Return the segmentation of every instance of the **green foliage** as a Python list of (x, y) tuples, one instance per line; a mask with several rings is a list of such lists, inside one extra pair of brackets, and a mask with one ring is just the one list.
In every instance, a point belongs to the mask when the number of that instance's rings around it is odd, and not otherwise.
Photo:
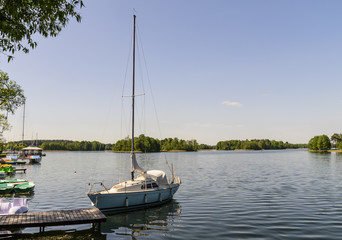
[(2, 133), (10, 129), (10, 126), (7, 120), (8, 113), (14, 113), (16, 109), (25, 103), (25, 100), (24, 93), (21, 87), (14, 81), (9, 79), (9, 78), (8, 74), (0, 70), (0, 143), (2, 143)]
[(0, 138), (1, 140), (2, 134), (3, 132), (9, 130), (10, 128), (10, 126), (7, 120), (7, 117), (5, 115), (1, 114), (0, 115), (0, 129), (1, 127), (0, 134)]
[[(156, 139), (146, 136), (142, 133), (139, 137), (135, 137), (134, 140), (134, 149), (135, 151), (146, 152), (159, 152), (160, 150), (160, 143), (158, 139)], [(113, 151), (127, 151), (125, 152), (131, 151), (131, 139), (127, 138), (123, 139), (116, 142), (113, 148)]]
[[(106, 150), (111, 149), (112, 145), (110, 144), (104, 144), (97, 141), (80, 141), (82, 142), (77, 141), (55, 140), (39, 140), (35, 142), (38, 142), (37, 146), (38, 146), (44, 150), (51, 150), (72, 151), (102, 151)], [(6, 146), (6, 150), (19, 150), (23, 147), (21, 142), (9, 142)], [(24, 147), (29, 146), (27, 145), (32, 145), (30, 141), (25, 141), (24, 143)]]
[(27, 147), (28, 145), (24, 143), (20, 142), (10, 142), (6, 144), (4, 148), (6, 150), (17, 151), (22, 149), (23, 148)]
[(334, 133), (331, 137), (330, 139), (333, 143), (333, 145), (340, 149), (342, 149), (342, 134), (340, 134)]
[(78, 151), (101, 151), (105, 150), (105, 144), (95, 141), (89, 142), (91, 141), (80, 141), (82, 142), (76, 141), (72, 141), (74, 142), (49, 142), (51, 143), (44, 142), (40, 147), (45, 150), (59, 150)]
[[(185, 151), (198, 151), (198, 144), (196, 140), (180, 140), (177, 138), (167, 138), (160, 141), (160, 140), (149, 137), (142, 134), (138, 137), (134, 137), (134, 145), (135, 151), (146, 152), (151, 152), (170, 151), (178, 150)], [(113, 151), (131, 151), (131, 139), (127, 138), (126, 139), (118, 140), (113, 147)]]
[[(212, 146), (203, 144), (198, 144), (196, 140), (186, 140), (175, 138), (167, 138), (160, 140), (143, 135), (134, 138), (135, 144), (135, 151), (140, 152), (149, 152), (172, 151), (196, 151), (200, 149), (234, 150), (254, 150), (269, 149), (306, 148), (307, 144), (291, 144), (287, 142), (264, 139), (258, 140), (231, 140), (218, 142), (216, 146)], [(57, 150), (80, 151), (98, 151), (111, 150), (119, 152), (131, 152), (131, 141), (130, 137), (125, 139), (119, 140), (114, 144), (105, 144), (95, 141), (91, 142), (87, 141), (82, 141), (50, 140), (36, 140), (36, 145), (45, 150)], [(17, 150), (22, 149), (21, 142), (9, 142), (6, 147), (7, 150)], [(28, 141), (24, 141), (24, 146), (32, 145), (32, 142)], [(323, 141), (320, 145), (325, 146)]]
[[(52, 1), (42, 0), (30, 0), (26, 1), (12, 0), (0, 0), (0, 41), (1, 51), (13, 54), (17, 51), (23, 51), (24, 53), (28, 53), (30, 48), (33, 49), (37, 46), (37, 42), (32, 39), (32, 36), (38, 33), (45, 37), (49, 36), (53, 37), (57, 36), (68, 23), (70, 18), (75, 18), (77, 22), (81, 22), (81, 15), (75, 11), (77, 7), (82, 8), (84, 5), (82, 0), (56, 0)], [(5, 54), (8, 56), (8, 61), (13, 60), (13, 56)]]
[(200, 144), (198, 147), (199, 150), (205, 150), (216, 149), (216, 146), (213, 146), (205, 144)]
[(289, 149), (304, 148), (307, 146), (304, 144), (291, 144), (287, 142), (271, 140), (267, 139), (258, 139), (250, 140), (246, 139), (248, 140), (233, 140), (221, 141), (217, 143), (216, 148), (218, 150), (261, 150), (282, 149)]
[(158, 139), (155, 139), (142, 134), (137, 138), (135, 138), (135, 148), (137, 151), (146, 152), (159, 152), (160, 150), (160, 144)]
[(308, 147), (310, 150), (319, 151), (326, 151), (330, 149), (331, 147), (331, 143), (329, 137), (326, 135), (319, 135), (321, 136), (316, 136), (310, 139), (309, 144), (308, 142)]
[(117, 141), (112, 149), (114, 151), (122, 151), (126, 152), (130, 151), (131, 147), (131, 139), (126, 138), (126, 139), (119, 140)]
[(162, 151), (197, 151), (198, 149), (198, 144), (196, 140), (186, 140), (175, 138), (165, 138), (165, 139), (160, 141)]
[(0, 70), (0, 111), (8, 113), (14, 113), (16, 109), (25, 103), (25, 98), (23, 93), (23, 89), (14, 81), (9, 79), (9, 78), (8, 74)]

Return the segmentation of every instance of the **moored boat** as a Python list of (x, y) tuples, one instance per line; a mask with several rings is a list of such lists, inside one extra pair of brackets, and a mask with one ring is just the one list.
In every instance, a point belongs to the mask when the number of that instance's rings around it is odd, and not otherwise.
[(21, 151), (20, 155), (20, 159), (25, 159), (29, 160), (30, 163), (40, 163), (42, 159), (42, 156), (45, 156), (45, 153), (41, 152), (44, 150), (42, 149), (37, 147), (29, 146), (30, 147), (23, 148)]
[(11, 165), (15, 165), (18, 163), (15, 161), (9, 160), (5, 160), (5, 164)]
[(3, 179), (5, 180), (0, 180), (0, 184), (3, 183), (10, 183), (15, 185), (23, 183), (28, 182), (27, 180), (23, 179)]
[(6, 215), (11, 214), (24, 213), (28, 212), (28, 199), (26, 198), (14, 198), (12, 203), (6, 200), (0, 199), (0, 215)]
[(0, 186), (0, 194), (9, 194), (13, 192), (14, 186), (13, 184), (9, 183), (1, 183)]
[(7, 176), (8, 175), (14, 174), (14, 169), (12, 165), (6, 164), (0, 164), (0, 172), (4, 172)]
[[(173, 169), (172, 172), (172, 180), (168, 182), (165, 172), (160, 170), (154, 170), (146, 171), (139, 166), (137, 161), (134, 149), (134, 127), (135, 87), (135, 23), (136, 15), (133, 16), (134, 21), (133, 28), (133, 66), (132, 97), (132, 135), (130, 159), (131, 159), (131, 179), (117, 184), (109, 189), (105, 189), (101, 191), (92, 192), (93, 187), (92, 183), (88, 195), (93, 205), (103, 211), (124, 211), (158, 205), (171, 200), (181, 184), (180, 178), (173, 175)], [(136, 177), (134, 176), (135, 172), (141, 173)]]
[(18, 160), (18, 153), (10, 152), (12, 153), (8, 153), (6, 156), (5, 160), (15, 161)]
[(35, 184), (32, 182), (27, 182), (19, 184), (14, 187), (14, 192), (17, 193), (26, 193), (34, 191)]

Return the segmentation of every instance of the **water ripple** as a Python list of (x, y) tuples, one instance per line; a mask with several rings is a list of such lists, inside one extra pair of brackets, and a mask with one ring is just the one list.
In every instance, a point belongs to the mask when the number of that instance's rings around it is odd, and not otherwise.
[[(181, 176), (183, 184), (175, 196), (175, 200), (160, 207), (134, 212), (110, 215), (101, 230), (107, 239), (259, 239), (339, 239), (342, 228), (342, 156), (334, 154), (317, 155), (303, 151), (253, 151), (249, 152), (209, 152), (187, 153), (166, 153), (150, 154), (151, 160), (137, 156), (142, 165), (154, 169), (159, 169), (165, 162), (165, 157), (174, 164), (175, 173)], [(129, 163), (127, 154), (68, 152), (48, 152), (41, 165), (28, 165), (26, 178), (36, 182), (36, 190), (30, 202), (30, 212), (91, 207), (90, 202), (85, 193), (89, 181), (104, 181), (105, 185), (109, 186), (121, 179), (129, 178)], [(85, 228), (76, 225), (76, 229)], [(30, 228), (23, 231), (30, 232)]]

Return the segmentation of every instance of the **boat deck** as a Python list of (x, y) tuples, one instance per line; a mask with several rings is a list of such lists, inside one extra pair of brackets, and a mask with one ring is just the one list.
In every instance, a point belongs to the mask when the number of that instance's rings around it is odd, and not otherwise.
[(99, 209), (95, 208), (91, 208), (87, 209), (79, 209), (67, 210), (51, 211), (43, 212), (27, 213), (8, 215), (0, 215), (0, 228), (3, 229), (21, 228), (32, 227), (40, 227), (40, 232), (44, 232), (46, 226), (52, 226), (68, 225), (81, 224), (88, 224), (86, 223), (98, 224), (98, 229), (100, 229), (100, 223), (106, 221), (106, 217)]

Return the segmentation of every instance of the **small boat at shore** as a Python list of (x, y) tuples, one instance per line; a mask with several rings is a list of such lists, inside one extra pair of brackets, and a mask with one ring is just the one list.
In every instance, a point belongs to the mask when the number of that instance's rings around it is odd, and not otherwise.
[(0, 173), (3, 173), (1, 174), (6, 173), (4, 174), (9, 175), (14, 174), (14, 169), (15, 169), (12, 165), (8, 164), (0, 164)]
[(0, 199), (0, 215), (6, 215), (11, 214), (24, 213), (28, 212), (28, 199), (26, 198), (14, 198), (12, 202), (6, 200)]
[(15, 185), (28, 182), (27, 180), (23, 179), (3, 179), (5, 180), (0, 180), (0, 184), (4, 183), (8, 183), (15, 184)]
[(26, 164), (27, 162), (23, 160), (10, 160), (4, 159), (5, 163), (4, 161), (4, 164), (13, 165), (22, 164)]
[(2, 170), (0, 170), (0, 178), (5, 178), (6, 176), (6, 172)]
[(18, 160), (18, 153), (10, 152), (12, 153), (9, 153), (7, 154), (5, 159), (3, 160), (16, 161)]
[(0, 194), (9, 194), (13, 192), (14, 186), (13, 184), (9, 183), (1, 183), (0, 186)]
[(34, 190), (35, 184), (32, 182), (27, 182), (19, 184), (14, 187), (14, 192), (17, 193), (25, 193), (32, 192)]

